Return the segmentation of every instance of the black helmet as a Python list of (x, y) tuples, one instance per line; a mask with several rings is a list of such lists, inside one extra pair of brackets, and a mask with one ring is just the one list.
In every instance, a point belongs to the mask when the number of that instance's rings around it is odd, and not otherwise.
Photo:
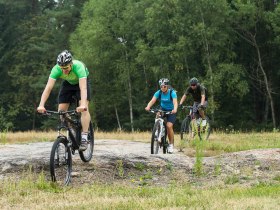
[(190, 79), (189, 84), (192, 85), (197, 85), (199, 82), (197, 78), (195, 77), (194, 77)]
[(63, 51), (58, 55), (57, 60), (57, 64), (60, 66), (65, 66), (70, 63), (72, 62), (72, 56), (70, 52), (66, 50)]
[(169, 85), (169, 81), (170, 83), (169, 79), (165, 78), (161, 78), (159, 81), (159, 86), (165, 85)]

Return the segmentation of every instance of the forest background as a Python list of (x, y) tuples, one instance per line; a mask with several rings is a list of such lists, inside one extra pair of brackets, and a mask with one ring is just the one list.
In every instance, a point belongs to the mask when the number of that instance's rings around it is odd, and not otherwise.
[[(95, 127), (104, 131), (119, 130), (133, 131), (151, 130), (154, 116), (145, 112), (144, 108), (158, 88), (158, 80), (163, 77), (168, 77), (180, 100), (191, 77), (196, 77), (206, 86), (209, 93), (209, 106), (207, 111), (216, 129), (252, 130), (261, 131), (279, 128), (280, 112), (280, 58), (280, 6), (277, 0), (111, 0), (18, 0), (10, 1), (0, 0), (0, 79), (0, 131), (19, 131), (55, 128), (55, 122), (35, 113), (51, 69), (55, 64), (58, 53), (65, 49), (69, 49), (75, 58), (84, 62), (89, 68), (92, 91), (92, 100), (90, 104), (90, 111)], [(57, 96), (61, 81), (58, 81), (46, 105), (49, 110), (57, 110)], [(180, 110), (177, 115), (177, 130), (186, 113)], [(193, 100), (189, 98), (186, 104), (191, 104)]]

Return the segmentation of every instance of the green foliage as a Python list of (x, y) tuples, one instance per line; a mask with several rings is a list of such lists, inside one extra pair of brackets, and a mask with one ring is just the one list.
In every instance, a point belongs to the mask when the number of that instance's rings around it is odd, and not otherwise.
[[(196, 76), (209, 90), (209, 100), (208, 115), (212, 117), (214, 127), (225, 129), (231, 124), (236, 129), (251, 129), (262, 128), (269, 129), (273, 127), (270, 101), (265, 83), (269, 84), (274, 102), (276, 121), (279, 125), (279, 109), (280, 101), (278, 97), (280, 73), (279, 69), (280, 17), (280, 6), (272, 1), (256, 0), (251, 1), (199, 0), (180, 1), (174, 0), (118, 0), (104, 0), (34, 1), (21, 0), (7, 1), (0, 0), (0, 76), (2, 80), (0, 84), (0, 129), (23, 130), (36, 129), (49, 124), (37, 116), (35, 111), (49, 74), (58, 53), (64, 49), (70, 49), (76, 59), (83, 61), (90, 70), (90, 76), (93, 91), (90, 111), (96, 127), (105, 130), (112, 130), (118, 128), (118, 122), (123, 130), (131, 130), (132, 125), (137, 130), (150, 130), (153, 118), (145, 113), (144, 108), (158, 88), (157, 82), (160, 77), (168, 77), (177, 92), (179, 101), (187, 86), (189, 78)], [(48, 109), (56, 109), (58, 86), (56, 86), (46, 105)], [(183, 116), (179, 113), (179, 122)]]

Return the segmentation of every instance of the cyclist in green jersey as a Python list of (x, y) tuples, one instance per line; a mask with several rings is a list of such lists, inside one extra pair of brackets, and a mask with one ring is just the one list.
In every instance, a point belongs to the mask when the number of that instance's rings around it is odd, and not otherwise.
[(58, 55), (57, 59), (57, 63), (52, 69), (48, 81), (42, 94), (40, 103), (37, 109), (38, 112), (42, 113), (46, 112), (45, 104), (54, 86), (56, 80), (60, 78), (64, 80), (61, 86), (58, 99), (58, 110), (67, 111), (71, 102), (73, 101), (73, 96), (76, 96), (79, 100), (79, 107), (77, 107), (77, 112), (81, 112), (82, 134), (82, 141), (79, 150), (83, 151), (87, 149), (87, 134), (90, 121), (90, 116), (88, 108), (90, 97), (90, 87), (88, 77), (89, 73), (87, 68), (82, 62), (77, 60), (73, 60), (70, 51), (64, 50)]

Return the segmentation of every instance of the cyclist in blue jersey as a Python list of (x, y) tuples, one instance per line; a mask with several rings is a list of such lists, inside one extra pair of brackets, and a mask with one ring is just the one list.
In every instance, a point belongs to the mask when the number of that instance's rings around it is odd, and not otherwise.
[(167, 133), (169, 140), (168, 153), (173, 153), (174, 149), (174, 135), (173, 126), (176, 120), (176, 115), (178, 106), (177, 97), (176, 91), (170, 88), (170, 83), (169, 79), (165, 78), (163, 78), (159, 80), (160, 91), (159, 89), (154, 95), (151, 100), (147, 105), (145, 109), (145, 110), (149, 111), (154, 104), (157, 100), (158, 98), (160, 101), (160, 105), (162, 110), (165, 111), (172, 111), (172, 114), (166, 116), (167, 120), (167, 125), (166, 123), (167, 129)]

